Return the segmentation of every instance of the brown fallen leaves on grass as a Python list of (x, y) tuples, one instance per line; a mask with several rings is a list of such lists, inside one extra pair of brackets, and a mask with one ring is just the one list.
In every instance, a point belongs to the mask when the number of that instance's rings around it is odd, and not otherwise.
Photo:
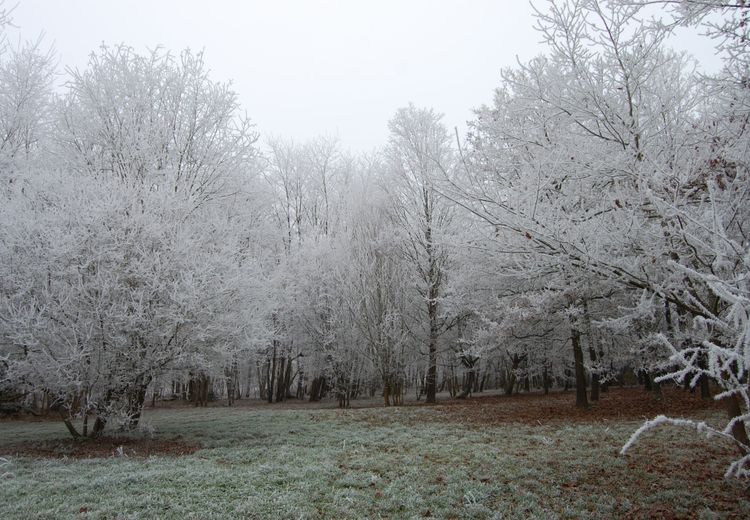
[[(732, 446), (727, 443), (710, 443), (703, 436), (677, 429), (664, 428), (647, 435), (631, 449), (623, 467), (614, 463), (624, 438), (619, 443), (597, 436), (577, 439), (575, 446), (558, 440), (551, 441), (559, 451), (559, 459), (551, 458), (545, 463), (549, 469), (550, 478), (571, 501), (580, 497), (603, 496), (618, 497), (617, 517), (632, 519), (696, 519), (709, 510), (722, 518), (737, 519), (747, 517), (742, 505), (750, 498), (747, 482), (723, 479), (723, 472), (736, 454)], [(675, 387), (663, 388), (661, 398), (640, 388), (613, 388), (587, 408), (576, 408), (574, 392), (557, 392), (546, 395), (535, 393), (510, 396), (500, 395), (476, 395), (469, 399), (443, 402), (432, 408), (435, 413), (420, 419), (430, 418), (440, 422), (456, 422), (475, 427), (520, 424), (532, 426), (611, 423), (649, 419), (661, 414), (672, 416), (714, 420), (724, 415), (724, 404)], [(695, 498), (700, 507), (693, 509), (674, 501), (674, 490), (682, 490)], [(586, 464), (587, 453), (598, 453), (602, 464)], [(525, 459), (528, 453), (516, 452), (519, 459)], [(582, 457), (579, 463), (574, 462), (578, 456)]]
[(478, 394), (468, 399), (447, 401), (436, 407), (436, 411), (443, 419), (482, 424), (498, 424), (510, 422), (532, 424), (559, 422), (597, 422), (603, 420), (629, 420), (650, 419), (657, 415), (662, 414), (678, 417), (694, 415), (703, 411), (722, 410), (723, 404), (712, 399), (701, 399), (699, 394), (689, 392), (679, 388), (668, 387), (663, 389), (661, 398), (639, 388), (614, 388), (602, 394), (599, 401), (590, 403), (588, 408), (575, 407), (575, 396), (573, 392), (556, 392), (545, 395), (534, 393), (511, 396), (499, 395), (485, 396)]
[(33, 441), (21, 443), (8, 447), (5, 452), (17, 455), (44, 458), (61, 458), (65, 457), (77, 459), (111, 457), (147, 457), (152, 455), (165, 456), (180, 456), (192, 454), (200, 449), (200, 445), (180, 439), (151, 439), (120, 437), (103, 437), (96, 439), (77, 440), (72, 438), (52, 441)]

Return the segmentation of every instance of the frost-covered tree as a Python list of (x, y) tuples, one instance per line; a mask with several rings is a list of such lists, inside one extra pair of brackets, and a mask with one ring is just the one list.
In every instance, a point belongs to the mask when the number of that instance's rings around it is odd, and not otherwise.
[[(545, 287), (569, 295), (568, 314), (574, 351), (577, 337), (594, 322), (591, 301), (613, 292), (622, 304), (619, 316), (603, 309), (600, 324), (619, 334), (635, 334), (653, 359), (648, 368), (663, 374), (657, 379), (696, 382), (708, 377), (725, 390), (718, 396), (728, 402), (732, 419), (725, 430), (747, 454), (747, 404), (745, 352), (746, 342), (744, 291), (747, 259), (746, 76), (736, 49), (746, 44), (743, 37), (724, 33), (733, 50), (727, 52), (726, 70), (717, 78), (698, 78), (686, 57), (665, 48), (670, 31), (663, 24), (642, 21), (638, 3), (585, 1), (552, 3), (538, 13), (539, 28), (550, 47), (547, 54), (505, 72), (493, 107), (479, 110), (467, 162), (467, 184), (454, 183), (449, 195), (495, 228), (494, 242), (508, 264), (518, 262), (515, 272), (546, 277)], [(744, 5), (717, 7), (717, 11), (743, 16)], [(734, 18), (726, 23), (744, 31)], [(690, 11), (694, 3), (678, 2)]]
[(388, 192), (392, 202), (392, 215), (402, 234), (402, 253), (412, 265), (417, 275), (416, 289), (424, 303), (422, 307), (424, 318), (424, 340), (427, 344), (426, 402), (436, 402), (438, 342), (447, 325), (448, 321), (441, 311), (441, 305), (448, 268), (449, 256), (446, 239), (451, 223), (453, 207), (436, 189), (436, 181), (452, 169), (454, 160), (449, 136), (441, 121), (441, 116), (429, 109), (421, 109), (411, 105), (399, 110), (389, 123), (390, 136), (386, 154), (387, 167), (390, 174), (386, 180)]
[(58, 128), (59, 151), (67, 167), (96, 176), (107, 175), (131, 182), (172, 190), (199, 203), (220, 193), (230, 175), (246, 169), (255, 152), (253, 145), (257, 138), (250, 122), (239, 113), (236, 94), (226, 84), (210, 81), (202, 55), (185, 51), (176, 57), (159, 49), (143, 56), (124, 45), (113, 47), (102, 47), (98, 53), (92, 53), (86, 70), (72, 70)]
[(25, 42), (15, 47), (5, 46), (0, 57), (0, 157), (3, 174), (3, 183), (13, 182), (12, 170), (37, 158), (33, 153), (38, 150), (40, 140), (48, 138), (51, 119), (52, 96), (51, 91), (54, 72), (54, 56), (52, 52), (43, 50), (41, 40), (34, 43)]
[(41, 39), (34, 42), (22, 42), (15, 45), (9, 44), (4, 30), (10, 22), (8, 13), (0, 6), (0, 195), (9, 184), (22, 181), (24, 171), (41, 161), (40, 143), (50, 137), (50, 128), (52, 116), (52, 85), (55, 72), (55, 57), (52, 50), (45, 50)]
[[(653, 174), (654, 159), (678, 172), (691, 155), (680, 154), (694, 142), (686, 132), (694, 126), (694, 116), (701, 99), (684, 57), (662, 48), (664, 35), (650, 33), (635, 19), (636, 8), (596, 2), (549, 3), (549, 10), (539, 12), (539, 27), (549, 45), (549, 53), (503, 73), (504, 83), (497, 91), (494, 107), (479, 110), (467, 163), (468, 183), (454, 186), (455, 198), (495, 228), (494, 242), (515, 275), (547, 279), (536, 286), (551, 290), (550, 297), (564, 291), (570, 299), (568, 317), (579, 388), (585, 381), (581, 333), (592, 319), (585, 315), (586, 302), (615, 292), (630, 292), (633, 299), (642, 290), (658, 292), (669, 273), (666, 264), (671, 250), (661, 222), (655, 216), (647, 189), (662, 189), (664, 181)], [(584, 392), (579, 389), (577, 401), (585, 406)]]
[[(52, 52), (43, 50), (41, 39), (34, 43), (24, 42), (12, 46), (8, 41), (6, 30), (11, 24), (11, 12), (4, 2), (0, 2), (0, 206), (14, 206), (29, 181), (30, 172), (44, 161), (41, 143), (48, 137), (51, 120), (52, 94), (51, 90), (54, 73), (54, 56)], [(0, 340), (0, 399), (13, 398), (28, 391), (28, 384), (17, 385), (12, 377), (7, 360), (8, 347)], [(0, 297), (4, 297), (10, 293), (14, 280), (6, 280), (6, 284), (0, 281)], [(3, 225), (10, 225), (9, 221), (3, 221)], [(4, 327), (0, 320), (0, 331)]]
[[(191, 354), (230, 350), (247, 341), (253, 321), (246, 312), (254, 300), (252, 277), (256, 272), (245, 244), (242, 218), (250, 214), (237, 208), (252, 202), (247, 186), (255, 136), (238, 117), (235, 95), (224, 86), (208, 81), (200, 58), (184, 53), (179, 63), (163, 53), (142, 57), (123, 46), (93, 55), (89, 69), (72, 74), (69, 91), (59, 109), (55, 167), (37, 168), (11, 195), (3, 210), (0, 255), (3, 259), (1, 312), (3, 353), (8, 377), (17, 385), (46, 393), (56, 400), (72, 435), (99, 435), (107, 421), (118, 419), (130, 427), (138, 422), (147, 389), (151, 382), (179, 359)], [(74, 423), (75, 418), (83, 418), (82, 431)], [(95, 421), (89, 430), (89, 416)]]

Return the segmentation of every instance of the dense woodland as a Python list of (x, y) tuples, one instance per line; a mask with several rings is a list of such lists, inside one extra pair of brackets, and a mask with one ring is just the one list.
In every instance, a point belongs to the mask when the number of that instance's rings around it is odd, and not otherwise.
[[(211, 80), (201, 53), (139, 52), (125, 45), (105, 46), (93, 52), (85, 70), (66, 70), (64, 90), (55, 89), (58, 60), (43, 42), (2, 44), (0, 73), (0, 401), (34, 411), (59, 413), (74, 436), (98, 436), (106, 426), (135, 427), (146, 402), (180, 398), (205, 406), (209, 400), (265, 399), (269, 402), (334, 398), (344, 408), (357, 398), (381, 396), (385, 405), (400, 405), (408, 393), (431, 404), (441, 391), (462, 399), (489, 388), (513, 392), (575, 388), (575, 405), (586, 406), (611, 384), (682, 385), (726, 402), (730, 413), (725, 430), (713, 432), (736, 443), (740, 454), (730, 473), (747, 474), (750, 347), (750, 93), (746, 2), (577, 0), (538, 5), (537, 29), (548, 45), (545, 54), (501, 72), (492, 105), (477, 108), (467, 136), (445, 127), (438, 112), (408, 104), (390, 118), (388, 143), (375, 153), (354, 156), (329, 136), (298, 144), (281, 136), (266, 136), (245, 116), (231, 87)], [(670, 34), (684, 26), (699, 27), (725, 60), (720, 74), (701, 75), (690, 57), (669, 47)], [(7, 7), (2, 13), (3, 28), (11, 21)]]

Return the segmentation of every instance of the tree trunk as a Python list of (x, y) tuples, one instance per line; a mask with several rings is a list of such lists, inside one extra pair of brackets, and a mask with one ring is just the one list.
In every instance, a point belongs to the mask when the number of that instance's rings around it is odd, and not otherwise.
[(311, 383), (310, 394), (309, 401), (313, 402), (321, 400), (325, 395), (327, 391), (327, 386), (325, 376), (321, 375), (313, 379)]
[(287, 363), (286, 370), (284, 376), (284, 399), (294, 397), (291, 393), (291, 386), (293, 381), (292, 372), (292, 359), (290, 354)]
[(233, 404), (235, 395), (234, 392), (234, 375), (231, 370), (233, 369), (225, 368), (225, 379), (227, 399), (227, 405), (231, 407)]
[(661, 383), (656, 381), (652, 379), (652, 387), (654, 395), (654, 398), (659, 401), (663, 398), (662, 387)]
[(507, 370), (504, 387), (504, 391), (505, 395), (512, 395), (515, 386), (516, 378), (515, 372), (511, 369), (512, 370), (508, 371)]
[(651, 377), (649, 373), (645, 370), (641, 372), (638, 372), (642, 379), (645, 391), (649, 391), (649, 392), (653, 390)]
[(597, 360), (597, 355), (595, 350), (593, 346), (589, 346), (589, 351), (590, 359), (594, 368), (591, 374), (591, 401), (598, 401), (600, 394), (600, 387), (599, 376), (597, 371), (595, 367)]
[(282, 356), (279, 360), (278, 367), (278, 373), (276, 377), (277, 384), (276, 388), (275, 397), (275, 402), (281, 402), (284, 400), (286, 393), (286, 383), (285, 378), (286, 370), (286, 366), (288, 362), (286, 356)]
[(505, 380), (504, 391), (506, 395), (512, 395), (515, 385), (517, 377), (516, 376), (516, 370), (520, 367), (521, 358), (518, 354), (514, 354), (510, 358), (512, 363), (510, 369), (508, 369), (506, 364), (506, 376)]
[[(703, 399), (713, 399), (710, 391), (710, 381), (707, 375), (705, 373), (700, 376), (699, 382), (701, 397)], [(698, 360), (698, 365), (700, 368), (705, 370), (707, 367), (707, 357), (705, 353), (701, 353), (701, 354)]]
[(273, 340), (272, 345), (273, 343), (272, 357), (269, 363), (268, 368), (268, 378), (267, 399), (269, 403), (273, 402), (275, 390), (276, 380), (277, 348), (277, 341)]
[(310, 403), (318, 400), (317, 396), (318, 392), (319, 378), (315, 377), (311, 382), (309, 398)]
[(463, 389), (461, 394), (457, 396), (460, 399), (464, 399), (471, 396), (474, 386), (476, 376), (474, 367), (472, 366), (467, 372), (465, 375)]
[[(745, 426), (744, 421), (739, 420), (734, 423), (731, 431), (732, 435), (737, 442), (739, 451), (743, 456), (748, 454), (750, 447), (750, 441)], [(737, 395), (731, 395), (730, 397), (726, 398), (727, 412), (730, 419), (733, 419), (742, 415), (743, 415), (739, 398)]]
[(63, 418), (63, 420), (64, 424), (69, 432), (72, 436), (73, 438), (77, 439), (81, 437), (80, 433), (77, 430), (73, 424), (70, 418)]
[(71, 415), (66, 415), (61, 411), (61, 416), (62, 416), (64, 425), (74, 439), (79, 439), (83, 437), (87, 437), (93, 439), (98, 438), (104, 430), (106, 423), (107, 422), (97, 415), (92, 428), (90, 432), (87, 431), (88, 417), (84, 418), (85, 429), (83, 435), (75, 428)]
[(428, 356), (428, 367), (426, 381), (426, 403), (436, 403), (437, 367), (437, 350), (436, 331), (431, 322), (430, 342)]
[(304, 385), (303, 380), (304, 382), (304, 372), (301, 366), (298, 371), (298, 378), (296, 394), (296, 398), (300, 400), (304, 399), (305, 392)]
[(392, 396), (392, 401), (395, 406), (401, 406), (403, 403), (404, 386), (401, 379), (397, 377), (394, 386), (394, 390)]
[(101, 417), (97, 416), (95, 420), (94, 426), (91, 433), (91, 438), (98, 438), (104, 430), (106, 423)]
[[(438, 319), (438, 313), (439, 281), (440, 274), (434, 255), (432, 239), (432, 230), (429, 223), (425, 235), (428, 256), (429, 268), (427, 279), (428, 287), (428, 299), (427, 306), (429, 322), (429, 343), (426, 400), (427, 403), (436, 403), (437, 368), (437, 345), (439, 332)], [(429, 214), (425, 206), (425, 215)]]
[(583, 354), (580, 342), (580, 332), (575, 327), (571, 327), (571, 339), (573, 347), (576, 387), (576, 406), (581, 407), (588, 407), (588, 402), (586, 388), (586, 375), (583, 360)]
[(268, 371), (267, 367), (268, 363), (268, 360), (264, 361), (263, 366), (261, 365), (260, 360), (256, 360), (256, 367), (258, 383), (258, 397), (261, 399), (267, 399), (268, 383)]
[(597, 357), (594, 332), (591, 323), (588, 304), (585, 299), (583, 302), (583, 320), (586, 333), (588, 337), (588, 349), (592, 367), (591, 372), (591, 401), (598, 401), (600, 392), (599, 377), (597, 369)]
[(146, 397), (147, 389), (151, 381), (151, 377), (139, 377), (137, 379), (127, 391), (126, 395), (128, 403), (127, 408), (127, 420), (123, 427), (128, 430), (134, 429), (138, 426), (141, 416)]

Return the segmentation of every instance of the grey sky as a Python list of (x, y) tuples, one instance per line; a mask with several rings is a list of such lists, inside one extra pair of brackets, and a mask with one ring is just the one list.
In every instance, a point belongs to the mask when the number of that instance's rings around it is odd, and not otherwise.
[[(398, 108), (410, 102), (444, 112), (446, 125), (463, 130), (472, 108), (492, 100), (492, 91), (499, 81), (499, 70), (542, 52), (539, 35), (533, 31), (532, 9), (526, 1), (494, 0), (384, 0), (376, 1), (334, 0), (198, 1), (134, 0), (115, 2), (100, 0), (20, 0), (13, 19), (24, 38), (33, 38), (44, 32), (46, 41), (54, 43), (63, 66), (84, 67), (89, 53), (103, 42), (108, 44), (125, 43), (141, 50), (159, 45), (176, 53), (187, 47), (196, 50), (203, 49), (214, 80), (231, 80), (243, 106), (263, 134), (276, 134), (302, 140), (323, 134), (339, 136), (342, 145), (355, 151), (369, 150), (386, 142), (387, 122)], [(683, 43), (703, 61), (711, 61), (710, 46), (687, 39)]]

